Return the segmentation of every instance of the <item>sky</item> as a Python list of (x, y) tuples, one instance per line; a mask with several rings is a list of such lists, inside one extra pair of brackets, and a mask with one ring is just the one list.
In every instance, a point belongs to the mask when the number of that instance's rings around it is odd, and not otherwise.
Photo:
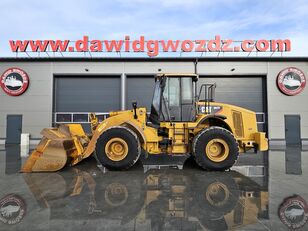
[(214, 0), (157, 0), (153, 1), (143, 0), (113, 0), (109, 1), (103, 0), (87, 0), (83, 1), (79, 0), (44, 1), (36, 0), (0, 0), (1, 13), (0, 28), (1, 33), (0, 42), (0, 57), (16, 56), (9, 48), (9, 40), (42, 39), (64, 39), (75, 40), (80, 39), (86, 34), (92, 39), (124, 39), (124, 35), (130, 35), (131, 39), (137, 39), (140, 35), (144, 35), (146, 39), (177, 39), (181, 40), (188, 39), (212, 39), (218, 34), (223, 38), (236, 40), (251, 39), (291, 39), (291, 52), (285, 53), (284, 56), (308, 56), (308, 0), (294, 0), (290, 1), (282, 0)]

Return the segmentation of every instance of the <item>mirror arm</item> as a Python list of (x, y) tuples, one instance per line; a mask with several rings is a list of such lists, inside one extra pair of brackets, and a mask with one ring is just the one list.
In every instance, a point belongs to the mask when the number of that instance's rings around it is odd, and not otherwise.
[(134, 119), (137, 119), (138, 118), (136, 110), (137, 108), (137, 102), (135, 101), (133, 101), (132, 104), (134, 112)]

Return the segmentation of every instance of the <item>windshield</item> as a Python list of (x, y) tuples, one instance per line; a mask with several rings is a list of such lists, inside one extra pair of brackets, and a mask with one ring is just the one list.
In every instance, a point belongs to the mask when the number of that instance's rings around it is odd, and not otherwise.
[(154, 91), (152, 103), (152, 105), (157, 112), (159, 111), (160, 107), (160, 93), (161, 95), (160, 81), (156, 81)]
[(168, 77), (168, 76), (156, 81), (154, 89), (153, 99), (152, 102), (150, 120), (154, 123), (159, 123), (159, 121), (191, 121), (193, 117), (194, 101), (193, 97), (192, 84), (192, 77)]
[(184, 77), (186, 78), (181, 78), (182, 92), (181, 91), (182, 99), (182, 104), (191, 104), (193, 100), (193, 94), (192, 89), (193, 91), (192, 82), (191, 78), (188, 78)]
[(169, 107), (172, 106), (179, 106), (180, 104), (180, 85), (179, 78), (169, 78), (167, 79), (166, 80), (166, 84), (163, 95), (167, 102)]

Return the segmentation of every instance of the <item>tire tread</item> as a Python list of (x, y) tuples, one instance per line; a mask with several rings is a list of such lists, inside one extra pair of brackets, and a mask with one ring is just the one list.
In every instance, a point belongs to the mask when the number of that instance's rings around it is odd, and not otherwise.
[[(136, 142), (137, 150), (135, 151), (139, 154), (137, 155), (136, 155), (132, 161), (131, 161), (125, 166), (120, 169), (118, 167), (114, 167), (110, 166), (106, 168), (120, 170), (126, 170), (133, 166), (138, 160), (140, 156), (141, 152), (141, 146), (137, 135), (135, 132), (128, 128), (123, 126), (113, 126), (107, 129), (103, 132), (98, 140), (96, 145), (98, 146), (101, 138), (102, 137), (107, 134), (110, 130), (115, 129), (123, 129), (130, 133), (134, 138), (133, 142)], [(104, 165), (102, 162), (101, 164), (104, 166)], [(97, 155), (100, 155), (97, 153), (96, 151)]]
[[(192, 145), (193, 155), (196, 162), (201, 168), (208, 170), (221, 170), (223, 171), (228, 169), (232, 167), (236, 162), (238, 158), (239, 152), (239, 146), (233, 134), (228, 130), (224, 128), (217, 126), (211, 126), (201, 131), (194, 137)], [(233, 143), (236, 144), (236, 157), (232, 162), (232, 163), (227, 166), (223, 167), (215, 168), (212, 167), (207, 165), (201, 157), (201, 156), (196, 154), (196, 146), (200, 138), (201, 137), (206, 133), (212, 132), (213, 130), (217, 130), (217, 134), (221, 133), (222, 134), (226, 134), (231, 138)]]

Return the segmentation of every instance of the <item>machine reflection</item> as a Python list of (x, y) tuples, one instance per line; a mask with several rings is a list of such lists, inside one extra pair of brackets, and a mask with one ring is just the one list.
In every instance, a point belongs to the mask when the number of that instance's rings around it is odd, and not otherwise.
[(267, 186), (261, 186), (251, 179), (235, 171), (223, 172), (206, 172), (195, 169), (187, 169), (182, 171), (174, 169), (152, 169), (144, 173), (141, 166), (126, 172), (102, 172), (96, 165), (95, 161), (90, 162), (60, 172), (50, 173), (36, 173), (24, 174), (23, 176), (29, 188), (42, 208), (50, 209), (50, 219), (71, 220), (111, 219), (118, 221), (122, 228), (128, 223), (133, 222), (137, 225), (148, 223), (152, 230), (183, 229), (188, 228), (192, 230), (206, 229), (223, 230), (233, 229), (256, 223), (261, 218), (268, 218), (268, 193)]

